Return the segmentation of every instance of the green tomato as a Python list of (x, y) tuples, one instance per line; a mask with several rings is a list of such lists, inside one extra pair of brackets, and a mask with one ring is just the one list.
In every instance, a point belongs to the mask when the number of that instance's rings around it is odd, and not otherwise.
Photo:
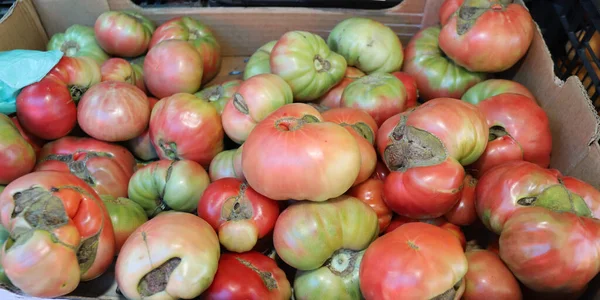
[(236, 79), (234, 80), (227, 81), (220, 84), (215, 84), (207, 87), (196, 93), (194, 95), (202, 100), (207, 102), (214, 106), (219, 114), (222, 114), (225, 106), (231, 97), (235, 94), (239, 87), (242, 82), (241, 80)]
[(261, 74), (271, 73), (270, 62), (270, 55), (273, 48), (277, 42), (277, 40), (274, 40), (267, 43), (259, 48), (249, 59), (246, 66), (244, 73), (243, 79), (245, 80), (253, 76)]
[(346, 61), (344, 57), (330, 50), (325, 41), (320, 36), (304, 31), (292, 31), (283, 35), (275, 45), (271, 53), (270, 62), (271, 71), (282, 78), (289, 84), (292, 89), (295, 101), (311, 101), (319, 98), (336, 85), (343, 79), (347, 66)]
[[(0, 267), (0, 284), (8, 285), (9, 287), (13, 285), (12, 284), (10, 280), (6, 274), (4, 269), (1, 264)], [(10, 235), (8, 231), (0, 224), (0, 245), (4, 246), (4, 244), (10, 237)], [(5, 186), (0, 186), (0, 193), (4, 190)]]
[(54, 34), (47, 45), (47, 50), (60, 50), (67, 56), (74, 57), (83, 56), (92, 58), (100, 65), (109, 58), (108, 54), (100, 47), (96, 40), (95, 35), (94, 28), (77, 24), (71, 26), (63, 33)]
[(359, 275), (360, 264), (365, 250), (357, 251), (342, 249), (334, 254), (323, 266), (317, 269), (309, 271), (298, 271), (295, 278), (294, 285), (294, 298), (300, 300), (305, 299), (343, 299), (354, 300), (363, 299), (360, 288)]
[(353, 66), (368, 74), (375, 73), (389, 73), (397, 71), (402, 67), (403, 59), (403, 50), (402, 45), (398, 37), (391, 28), (379, 22), (370, 19), (358, 17), (354, 17), (345, 20), (336, 25), (328, 37), (327, 42), (332, 51), (334, 51), (344, 56), (349, 66)]
[(130, 235), (140, 226), (148, 220), (146, 213), (140, 205), (130, 199), (121, 197), (116, 198), (109, 195), (102, 195), (101, 197), (108, 212), (113, 226), (115, 238), (115, 256), (119, 253), (122, 246)]
[(137, 170), (131, 178), (129, 182), (128, 191), (129, 198), (141, 206), (145, 211), (148, 217), (152, 217), (163, 211), (172, 210), (184, 212), (192, 212), (196, 210), (199, 200), (210, 182), (208, 174), (202, 166), (195, 162), (190, 160), (181, 160), (177, 161), (165, 160), (161, 160), (151, 163)]
[(514, 81), (503, 79), (489, 79), (475, 85), (465, 92), (461, 99), (472, 104), (477, 105), (482, 101), (500, 94), (509, 93), (519, 94), (535, 100), (533, 95), (526, 87), (519, 83)]

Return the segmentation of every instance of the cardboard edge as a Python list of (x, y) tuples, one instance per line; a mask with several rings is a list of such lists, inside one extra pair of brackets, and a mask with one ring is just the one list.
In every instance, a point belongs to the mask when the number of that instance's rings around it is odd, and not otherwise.
[(17, 0), (9, 9), (7, 13), (0, 19), (0, 35), (3, 41), (0, 45), (0, 51), (6, 50), (19, 49), (44, 50), (48, 41), (48, 37), (35, 7), (31, 0)]

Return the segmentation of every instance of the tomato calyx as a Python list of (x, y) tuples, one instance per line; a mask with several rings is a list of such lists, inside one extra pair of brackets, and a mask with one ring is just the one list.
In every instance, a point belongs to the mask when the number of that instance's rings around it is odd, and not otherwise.
[(344, 127), (348, 126), (350, 127), (361, 136), (366, 139), (369, 143), (373, 144), (375, 139), (373, 130), (366, 123), (362, 122), (357, 122), (359, 123), (352, 124), (344, 123), (340, 123), (340, 125)]
[(278, 119), (275, 123), (275, 127), (280, 131), (294, 131), (302, 128), (305, 124), (310, 123), (316, 123), (320, 121), (317, 117), (310, 115), (305, 115), (301, 118), (297, 118), (289, 117)]
[(501, 126), (496, 125), (489, 128), (489, 136), (488, 141), (492, 141), (500, 138), (505, 136), (509, 136), (512, 138), (505, 128)]
[(432, 300), (453, 300), (463, 284), (463, 280), (462, 278), (456, 283), (455, 283), (453, 287), (449, 289), (445, 292), (431, 299)]
[(314, 66), (316, 71), (319, 72), (327, 72), (329, 71), (331, 67), (331, 63), (327, 60), (323, 58), (318, 54), (314, 56)]
[(37, 230), (51, 231), (56, 228), (66, 225), (69, 220), (62, 201), (51, 192), (44, 188), (40, 187), (31, 187), (31, 188), (15, 193), (13, 196), (15, 206), (10, 218), (24, 218), (24, 223), (18, 222), (11, 232), (11, 237), (17, 241), (28, 233)]
[(582, 197), (571, 192), (561, 183), (549, 187), (542, 191), (539, 195), (523, 197), (516, 201), (517, 204), (523, 206), (538, 206), (547, 208), (556, 212), (570, 212), (585, 217), (591, 217), (592, 215), (591, 211), (585, 202)]
[(217, 101), (222, 97), (225, 92), (225, 91), (222, 85), (219, 85), (208, 88), (201, 92), (202, 98), (207, 99), (211, 102), (213, 102)]
[(249, 113), (249, 109), (242, 95), (238, 93), (235, 93), (233, 97), (233, 104), (236, 109), (240, 112), (246, 115), (250, 114)]
[(266, 271), (262, 271), (255, 266), (251, 263), (241, 258), (237, 257), (235, 259), (246, 267), (250, 269), (254, 272), (257, 273), (263, 282), (264, 286), (270, 291), (271, 291), (279, 288), (277, 281), (274, 276), (273, 273)]
[(465, 252), (475, 251), (479, 250), (483, 250), (482, 249), (479, 245), (476, 240), (471, 240), (466, 243), (466, 248)]
[(61, 52), (65, 53), (65, 56), (70, 56), (68, 57), (76, 56), (76, 55), (80, 49), (80, 45), (75, 41), (67, 40), (69, 41), (66, 41), (61, 45), (60, 50)]
[(178, 266), (181, 262), (181, 258), (177, 257), (169, 259), (158, 267), (154, 269), (142, 277), (142, 278), (138, 284), (138, 291), (142, 297), (148, 297), (163, 291), (166, 289), (170, 275)]
[(40, 162), (51, 161), (58, 161), (66, 163), (71, 173), (81, 179), (85, 181), (88, 185), (93, 186), (97, 185), (95, 179), (87, 167), (87, 162), (92, 158), (102, 157), (111, 158), (115, 157), (110, 153), (106, 152), (84, 151), (78, 151), (72, 154), (53, 154), (49, 155)]
[(167, 142), (162, 139), (159, 139), (158, 143), (160, 149), (168, 159), (174, 160), (178, 160), (180, 159), (177, 151), (177, 144), (174, 142)]
[(240, 185), (240, 191), (237, 196), (233, 196), (227, 199), (224, 203), (221, 210), (221, 219), (225, 221), (234, 221), (251, 219), (254, 214), (252, 204), (249, 200), (245, 195), (248, 186), (245, 182)]
[(503, 11), (507, 5), (513, 2), (505, 0), (501, 1), (477, 0), (465, 0), (463, 4), (458, 11), (456, 26), (458, 35), (462, 35), (468, 32), (472, 27), (475, 23), (479, 17), (489, 10), (498, 11)]
[(342, 277), (349, 277), (353, 276), (353, 274), (358, 272), (362, 258), (366, 250), (359, 251), (347, 249), (339, 249), (333, 253), (333, 254), (324, 264), (331, 272), (337, 276)]

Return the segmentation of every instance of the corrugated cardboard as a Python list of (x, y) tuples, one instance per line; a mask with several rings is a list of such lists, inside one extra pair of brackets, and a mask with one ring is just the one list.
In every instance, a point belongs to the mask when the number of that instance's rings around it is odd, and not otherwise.
[[(277, 39), (288, 30), (307, 30), (326, 37), (334, 26), (343, 19), (358, 15), (373, 18), (391, 27), (406, 45), (411, 36), (422, 28), (438, 23), (438, 11), (442, 0), (406, 0), (396, 7), (381, 11), (342, 9), (280, 8), (178, 8), (144, 9), (126, 0), (32, 0), (20, 0), (11, 14), (4, 18), (0, 26), (0, 51), (18, 48), (42, 49), (52, 34), (63, 31), (74, 23), (92, 26), (97, 16), (110, 9), (114, 10), (127, 9), (138, 11), (159, 24), (176, 16), (190, 16), (200, 19), (213, 29), (222, 46), (225, 58), (221, 72), (215, 80), (241, 78), (246, 58), (267, 41)], [(540, 33), (538, 32), (526, 57), (516, 66), (503, 74), (523, 84), (530, 89), (549, 116), (553, 138), (553, 149), (551, 165), (564, 173), (585, 180), (600, 189), (600, 147), (598, 143), (598, 118), (580, 81), (574, 76), (563, 82), (554, 76), (551, 57)], [(97, 298), (104, 293), (103, 299), (117, 299), (110, 271), (98, 281), (83, 284), (75, 293), (79, 299), (87, 297)]]

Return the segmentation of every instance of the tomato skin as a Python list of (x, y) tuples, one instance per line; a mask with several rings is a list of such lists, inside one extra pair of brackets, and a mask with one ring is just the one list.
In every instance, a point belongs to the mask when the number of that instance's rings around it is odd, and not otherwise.
[(381, 235), (388, 225), (389, 225), (392, 218), (392, 212), (383, 199), (383, 189), (384, 185), (382, 180), (378, 179), (370, 178), (360, 184), (353, 187), (345, 194), (357, 198), (370, 206), (377, 214), (379, 222), (379, 232)]
[[(447, 231), (432, 225), (419, 222), (406, 224), (374, 241), (367, 249), (363, 257), (359, 272), (361, 292), (366, 299), (397, 299), (398, 294), (407, 299), (431, 299), (455, 287), (454, 299), (460, 299), (464, 289), (463, 278), (467, 272), (467, 260), (459, 242)], [(444, 249), (443, 253), (439, 249)]]
[(372, 178), (375, 178), (380, 180), (385, 181), (386, 177), (389, 175), (390, 171), (387, 167), (383, 161), (379, 160), (378, 159), (375, 170), (372, 175)]
[(401, 81), (402, 81), (406, 91), (406, 96), (407, 94), (405, 105), (406, 109), (411, 108), (417, 106), (418, 92), (418, 88), (416, 79), (411, 75), (407, 73), (398, 71), (391, 73), (393, 75)]
[[(237, 299), (260, 300), (266, 299), (281, 300), (288, 300), (291, 296), (291, 287), (284, 272), (279, 268), (274, 260), (260, 253), (253, 251), (242, 253), (226, 253), (221, 256), (216, 274), (210, 287), (203, 293), (202, 298), (208, 300), (229, 300)], [(269, 275), (267, 279), (269, 283), (276, 287), (267, 287), (262, 277), (267, 271)]]
[(449, 20), (452, 15), (458, 10), (465, 0), (445, 0), (442, 4), (439, 11), (440, 21), (440, 23), (442, 26), (446, 24)]
[(101, 197), (111, 219), (111, 222), (113, 226), (115, 238), (115, 255), (119, 254), (121, 248), (131, 233), (148, 220), (145, 212), (141, 206), (127, 198), (120, 197), (116, 198), (106, 195)]
[[(271, 72), (283, 78), (291, 87), (296, 101), (311, 101), (319, 98), (336, 85), (343, 79), (347, 66), (346, 61), (344, 57), (330, 50), (323, 38), (315, 34), (304, 31), (290, 31), (283, 35), (273, 47), (270, 58), (270, 62)], [(304, 78), (314, 78), (308, 81)]]
[(224, 133), (221, 123), (221, 118), (214, 107), (190, 94), (179, 93), (158, 102), (152, 110), (150, 121), (150, 138), (160, 158), (173, 160), (178, 159), (188, 159), (198, 162), (205, 168), (209, 166), (212, 159), (223, 150), (223, 143)]
[(242, 82), (237, 90), (225, 106), (222, 115), (222, 122), (225, 133), (236, 143), (241, 144), (245, 141), (250, 133), (258, 123), (264, 119), (271, 113), (284, 105), (294, 102), (291, 88), (281, 77), (271, 74), (260, 74), (252, 77)]
[[(208, 288), (216, 273), (220, 254), (219, 241), (212, 227), (202, 219), (189, 213), (171, 211), (162, 213), (137, 228), (125, 242), (116, 261), (115, 272), (116, 280), (120, 290), (127, 299), (139, 299), (151, 295), (155, 299), (191, 299), (198, 296)], [(174, 258), (181, 258), (180, 262), (165, 280), (167, 284), (164, 290), (152, 294), (149, 290), (138, 287), (143, 277), (155, 268)]]
[(127, 197), (127, 184), (134, 171), (135, 165), (135, 159), (124, 147), (88, 138), (78, 138), (69, 136), (50, 142), (44, 146), (38, 159), (35, 171), (51, 170), (74, 174), (82, 179), (95, 190), (98, 195), (111, 195), (114, 197)]
[(218, 84), (211, 85), (194, 94), (197, 97), (204, 101), (208, 102), (214, 106), (219, 114), (222, 114), (225, 106), (233, 96), (236, 92), (240, 86), (242, 80), (234, 79), (236, 80), (231, 80)]
[(463, 94), (471, 87), (485, 79), (486, 75), (482, 73), (471, 72), (455, 63), (444, 55), (440, 49), (438, 40), (441, 30), (439, 26), (432, 26), (421, 30), (412, 38), (407, 46), (406, 51), (405, 62), (402, 71), (407, 73), (413, 76), (417, 82), (420, 98), (425, 101), (436, 98), (445, 97), (460, 99)]
[(145, 93), (147, 93), (143, 77), (143, 72), (140, 67), (135, 65), (124, 59), (120, 58), (110, 58), (102, 64), (101, 69), (102, 78), (101, 81), (119, 81), (128, 83), (134, 85), (138, 88)]
[(94, 28), (96, 39), (99, 45), (108, 53), (115, 56), (126, 57), (135, 57), (143, 54), (147, 51), (150, 41), (155, 29), (153, 22), (139, 13), (131, 11), (108, 11), (101, 14), (96, 20)]
[(243, 144), (239, 148), (230, 150), (226, 150), (219, 153), (211, 162), (209, 169), (209, 174), (211, 182), (215, 181), (219, 179), (229, 177), (236, 178), (243, 181), (245, 178), (243, 173), (241, 161), (242, 156), (242, 152)]
[[(439, 38), (439, 45), (441, 49), (453, 61), (469, 70), (477, 72), (501, 72), (513, 66), (520, 58), (524, 56), (532, 42), (535, 30), (535, 26), (531, 16), (524, 6), (510, 2), (495, 2), (472, 0), (466, 0), (457, 11), (442, 28)], [(474, 7), (479, 11), (474, 15), (469, 13)]]
[(102, 74), (98, 64), (91, 57), (75, 57), (63, 56), (61, 59), (48, 74), (47, 76), (54, 76), (67, 85), (67, 86), (70, 91), (73, 101), (78, 102), (82, 96), (89, 88), (98, 83), (101, 82)]
[[(301, 103), (291, 103), (283, 106), (271, 114), (257, 125), (246, 140), (242, 154), (242, 164), (244, 176), (248, 182), (257, 192), (275, 200), (286, 200), (290, 199), (316, 201), (324, 201), (341, 195), (347, 191), (355, 181), (360, 170), (361, 159), (358, 145), (355, 138), (345, 128), (330, 122), (323, 122), (323, 118), (317, 110), (309, 105)], [(296, 163), (290, 165), (290, 160)]]
[[(145, 131), (137, 137), (130, 140), (126, 141), (125, 145), (131, 152), (135, 157), (145, 161), (157, 160), (158, 156), (156, 150), (153, 145), (150, 137), (149, 124)], [(151, 112), (153, 108), (158, 101), (157, 99), (152, 97), (148, 97), (149, 107)]]
[(47, 45), (47, 50), (59, 50), (65, 53), (65, 56), (72, 57), (91, 57), (99, 66), (109, 58), (108, 54), (101, 48), (96, 39), (94, 29), (93, 27), (86, 26), (78, 24), (75, 24), (67, 28), (64, 33), (57, 33), (53, 35)]
[(461, 191), (461, 195), (457, 204), (448, 212), (444, 216), (450, 223), (461, 226), (467, 226), (473, 223), (477, 220), (477, 214), (475, 206), (476, 201), (475, 192), (476, 191), (477, 179), (473, 178), (471, 174), (466, 174), (463, 183), (463, 187)]
[[(99, 276), (106, 271), (112, 262), (114, 254), (114, 234), (109, 215), (99, 196), (85, 182), (73, 175), (51, 171), (32, 172), (10, 183), (0, 195), (0, 215), (3, 227), (11, 233), (11, 239), (4, 243), (0, 255), (0, 262), (11, 282), (26, 294), (39, 297), (58, 297), (69, 293), (75, 289), (80, 281), (89, 281)], [(37, 214), (40, 222), (33, 222), (16, 207), (22, 207), (26, 211)], [(29, 226), (31, 237), (23, 231), (24, 225)], [(46, 227), (50, 217), (54, 225)], [(76, 249), (84, 249), (88, 256)]]
[[(210, 183), (198, 203), (198, 215), (209, 223), (218, 233), (221, 244), (230, 251), (241, 253), (251, 250), (256, 244), (257, 240), (264, 237), (272, 231), (279, 214), (279, 203), (262, 195), (240, 180), (235, 178), (223, 178)], [(245, 227), (255, 227), (251, 229), (238, 228), (227, 229), (234, 226)], [(256, 233), (256, 235), (247, 235), (248, 232)]]
[(465, 276), (466, 287), (463, 295), (463, 299), (468, 300), (473, 300), (484, 299), (493, 294), (494, 299), (503, 300), (519, 300), (523, 298), (519, 284), (513, 275), (497, 254), (488, 250), (475, 249), (477, 250), (469, 250), (465, 253), (468, 263), (468, 270)]
[(359, 78), (360, 78), (366, 75), (363, 72), (356, 68), (352, 67), (347, 67), (344, 77), (339, 83), (327, 92), (317, 100), (317, 103), (322, 106), (329, 108), (335, 108), (340, 107), (341, 98), (344, 91), (347, 86)]
[(26, 131), (20, 124), (17, 117), (13, 116), (11, 119), (13, 123), (22, 136), (32, 147), (36, 155), (37, 156), (38, 156), (42, 148), (46, 142), (46, 141), (43, 140)]
[(277, 42), (277, 40), (274, 40), (267, 43), (262, 46), (254, 53), (252, 55), (247, 62), (243, 77), (244, 81), (251, 77), (255, 75), (271, 73), (270, 62), (270, 55), (273, 48)]
[(3, 114), (0, 114), (0, 185), (4, 185), (32, 171), (35, 165), (36, 158), (36, 154), (32, 144), (25, 139), (20, 133), (18, 128), (9, 117)]
[(379, 231), (378, 220), (375, 211), (359, 199), (344, 195), (325, 202), (300, 201), (286, 208), (280, 215), (276, 222), (273, 234), (273, 240), (278, 256), (289, 265), (299, 270), (313, 270), (322, 266), (336, 251), (343, 249), (359, 251), (365, 249), (377, 236)]
[(414, 219), (406, 217), (399, 215), (395, 215), (392, 219), (389, 225), (382, 234), (387, 234), (393, 231), (399, 227), (405, 224), (415, 222), (421, 222), (431, 224), (437, 226), (446, 230), (453, 234), (458, 240), (463, 248), (466, 249), (466, 238), (460, 227), (449, 222), (444, 218), (442, 217), (430, 219)]
[(567, 176), (559, 176), (559, 178), (562, 183), (567, 189), (573, 193), (582, 197), (585, 202), (591, 211), (592, 216), (596, 217), (600, 216), (600, 192), (593, 186), (583, 181), (573, 177)]
[(534, 96), (526, 87), (519, 83), (514, 81), (503, 79), (488, 79), (475, 85), (465, 92), (461, 99), (472, 104), (476, 105), (489, 98), (500, 94), (511, 93), (522, 95), (535, 100)]

